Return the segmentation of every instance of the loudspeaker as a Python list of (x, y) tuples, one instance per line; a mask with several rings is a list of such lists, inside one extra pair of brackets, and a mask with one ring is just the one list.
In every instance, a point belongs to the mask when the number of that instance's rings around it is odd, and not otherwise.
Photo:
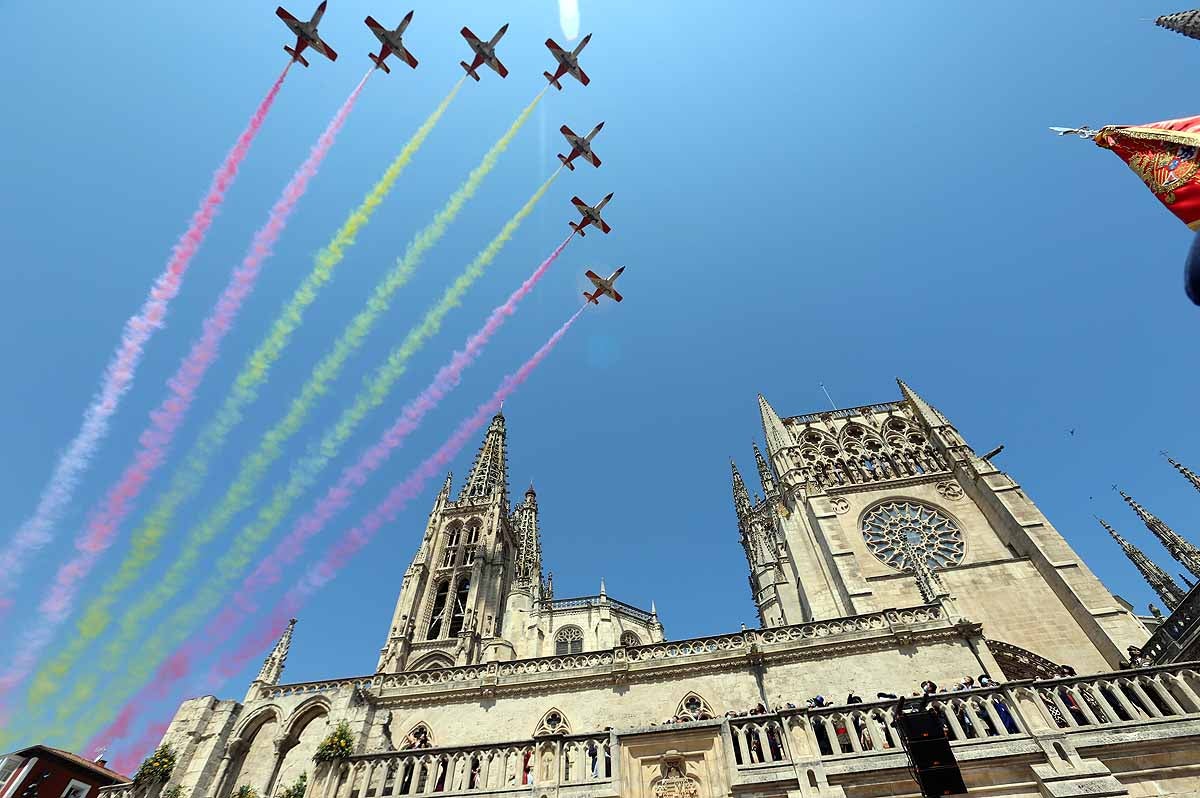
[(914, 774), (924, 796), (937, 796), (966, 793), (965, 785), (945, 731), (942, 719), (936, 712), (926, 710), (915, 712), (897, 712), (896, 717), (896, 727), (913, 766)]

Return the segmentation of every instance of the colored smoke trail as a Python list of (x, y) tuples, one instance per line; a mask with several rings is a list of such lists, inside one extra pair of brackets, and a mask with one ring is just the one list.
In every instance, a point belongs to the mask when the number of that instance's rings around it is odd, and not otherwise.
[(121, 755), (114, 759), (113, 768), (119, 773), (135, 773), (142, 762), (155, 750), (170, 726), (168, 722), (161, 722), (153, 725)]
[(256, 232), (250, 248), (203, 325), (203, 332), (168, 383), (169, 394), (151, 414), (151, 421), (138, 438), (141, 447), (116, 484), (110, 488), (101, 506), (92, 511), (86, 528), (75, 541), (76, 556), (61, 566), (32, 623), (36, 628), (24, 637), (9, 669), (0, 675), (0, 696), (4, 694), (27, 676), (42, 650), (71, 611), (77, 592), (103, 552), (111, 546), (141, 490), (162, 463), (208, 369), (218, 356), (221, 342), (232, 327), (241, 306), (252, 291), (262, 267), (285, 228), (289, 218), (331, 148), (373, 70), (366, 73), (327, 126), (303, 164), (297, 170), (270, 211), (267, 223)]
[[(310, 412), (389, 307), (393, 294), (411, 278), (427, 251), (437, 243), (492, 170), (546, 93), (544, 87), (486, 154), (431, 222), (413, 238), (393, 269), (375, 289), (364, 310), (351, 321), (331, 350), (317, 365), (282, 419), (265, 434), (256, 451), (244, 459), (237, 475), (214, 511), (190, 531), (176, 560), (157, 581), (156, 586), (123, 615), (117, 637), (105, 646), (100, 659), (79, 679), (73, 692), (57, 705), (55, 728), (85, 736), (108, 717), (117, 706), (152, 674), (154, 666), (179, 644), (208, 611), (202, 608), (211, 593), (203, 590), (156, 628), (147, 641), (138, 647), (137, 659), (127, 663), (126, 657), (150, 617), (183, 588), (189, 572), (199, 561), (202, 549), (251, 503), (256, 487), (272, 464), (282, 456), (285, 443), (299, 431)], [(234, 550), (224, 554), (213, 569), (213, 574), (233, 573), (232, 580), (249, 564), (250, 556)], [(121, 681), (105, 690), (105, 696), (96, 704), (91, 701), (100, 676), (122, 669)], [(72, 713), (91, 703), (85, 719), (66, 723)], [(239, 541), (250, 540), (251, 529), (239, 534)]]
[(462, 349), (454, 353), (449, 362), (438, 371), (430, 385), (404, 408), (390, 429), (351, 466), (346, 468), (337, 482), (308, 514), (299, 519), (290, 531), (243, 581), (224, 610), (211, 621), (199, 637), (209, 649), (227, 640), (243, 613), (255, 613), (259, 609), (253, 600), (256, 593), (278, 582), (283, 577), (283, 569), (302, 555), (309, 540), (322, 531), (331, 518), (347, 506), (355, 493), (421, 423), (425, 414), (435, 409), (440, 401), (457, 386), (465, 369), (471, 365), (494, 335), (546, 273), (574, 236), (572, 232), (502, 304), (494, 309), (482, 327), (468, 338)]
[(107, 431), (109, 421), (131, 384), (142, 357), (145, 344), (156, 330), (163, 326), (169, 303), (178, 293), (189, 265), (200, 246), (281, 88), (290, 67), (290, 61), (271, 87), (213, 177), (207, 192), (184, 233), (175, 245), (165, 270), (160, 274), (138, 314), (126, 321), (121, 343), (106, 368), (99, 391), (85, 412), (82, 426), (58, 462), (32, 516), (23, 523), (11, 541), (0, 549), (0, 615), (13, 605), (5, 596), (14, 589), (30, 555), (51, 542), (55, 524), (70, 501), (75, 487)]
[[(472, 415), (462, 421), (443, 444), (390, 491), (386, 498), (324, 554), (284, 596), (262, 624), (229, 657), (223, 657), (212, 679), (223, 680), (239, 672), (246, 663), (269, 649), (292, 614), (302, 606), (305, 600), (334, 578), (340, 569), (385, 525), (392, 522), (411, 500), (419, 496), (429, 479), (439, 476), (441, 472), (499, 409), (503, 402), (525, 382), (587, 308), (584, 304), (515, 372), (505, 377), (490, 399), (478, 407)], [(191, 669), (191, 664), (212, 648), (198, 635), (191, 643), (171, 656), (132, 700), (125, 705), (112, 723), (88, 742), (87, 749), (92, 750), (101, 745), (108, 745), (127, 734), (133, 720), (145, 714), (151, 703), (168, 695), (173, 684)]]
[(112, 621), (111, 610), (119, 596), (139, 579), (146, 567), (158, 556), (161, 542), (173, 524), (176, 512), (205, 483), (211, 462), (240, 422), (247, 407), (252, 404), (303, 318), (304, 312), (329, 280), (358, 235), (387, 196), (461, 88), (465, 75), (416, 131), (370, 191), (316, 257), (314, 267), (276, 319), (267, 336), (245, 362), (230, 393), (211, 422), (204, 428), (181, 468), (174, 474), (171, 484), (133, 536), (131, 550), (115, 574), (102, 588), (77, 621), (74, 637), (55, 659), (39, 670), (32, 682), (26, 702), (35, 706), (58, 692), (63, 679), (90, 644), (106, 631)]

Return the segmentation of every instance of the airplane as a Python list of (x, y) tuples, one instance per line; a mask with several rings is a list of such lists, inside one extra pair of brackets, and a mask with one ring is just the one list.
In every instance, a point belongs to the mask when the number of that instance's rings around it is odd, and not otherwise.
[(589, 225), (594, 225), (607, 235), (611, 230), (610, 226), (601, 218), (600, 211), (612, 199), (613, 193), (609, 193), (595, 207), (589, 206), (576, 196), (572, 197), (571, 202), (582, 215), (582, 219), (578, 222), (570, 221), (569, 226), (582, 237), (586, 234), (583, 229)]
[(559, 90), (563, 90), (559, 79), (566, 74), (569, 74), (577, 79), (584, 86), (588, 85), (590, 81), (589, 77), (578, 67), (578, 56), (590, 40), (592, 34), (588, 34), (582, 39), (577, 47), (571, 52), (564, 51), (553, 39), (547, 39), (545, 43), (558, 62), (557, 68), (554, 74), (547, 72), (543, 73), (551, 85), (555, 86)]
[(410, 11), (401, 21), (395, 30), (389, 30), (377, 22), (373, 17), (368, 15), (364, 21), (367, 26), (381, 43), (381, 49), (378, 55), (369, 52), (369, 58), (376, 64), (376, 68), (390, 74), (390, 70), (385, 61), (388, 56), (394, 54), (414, 69), (418, 66), (418, 60), (403, 46), (402, 35), (412, 19), (414, 12)]
[(495, 46), (509, 28), (507, 22), (497, 32), (489, 42), (483, 42), (471, 32), (469, 28), (463, 26), (461, 33), (475, 53), (475, 58), (469, 66), (465, 61), (460, 63), (467, 73), (477, 81), (481, 80), (476, 69), (485, 63), (503, 78), (507, 76), (508, 71), (495, 55)]
[(572, 148), (567, 156), (560, 154), (556, 156), (568, 170), (575, 170), (572, 161), (577, 157), (581, 157), (595, 167), (599, 167), (601, 162), (591, 149), (590, 143), (592, 139), (604, 126), (603, 121), (594, 127), (592, 131), (585, 137), (578, 137), (568, 126), (564, 125), (559, 129)]
[(294, 48), (285, 45), (284, 50), (292, 56), (292, 60), (308, 67), (310, 63), (300, 54), (306, 47), (310, 47), (317, 52), (325, 56), (332, 61), (336, 61), (338, 54), (320, 38), (317, 27), (326, 9), (327, 0), (322, 0), (311, 19), (306, 23), (298, 20), (282, 7), (277, 7), (276, 14), (298, 38)]
[(614, 283), (626, 267), (618, 267), (608, 278), (601, 277), (590, 270), (585, 271), (585, 275), (593, 284), (596, 290), (591, 294), (584, 290), (583, 294), (587, 300), (593, 304), (599, 304), (598, 298), (602, 296), (609, 296), (617, 302), (621, 302), (623, 298), (621, 294), (615, 290)]

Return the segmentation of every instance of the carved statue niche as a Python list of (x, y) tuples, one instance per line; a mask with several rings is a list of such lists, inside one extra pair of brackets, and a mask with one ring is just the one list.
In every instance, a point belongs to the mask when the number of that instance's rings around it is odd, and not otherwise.
[(687, 766), (684, 757), (676, 750), (668, 750), (658, 760), (661, 776), (652, 783), (652, 787), (654, 798), (699, 798), (700, 792), (698, 781), (687, 775)]

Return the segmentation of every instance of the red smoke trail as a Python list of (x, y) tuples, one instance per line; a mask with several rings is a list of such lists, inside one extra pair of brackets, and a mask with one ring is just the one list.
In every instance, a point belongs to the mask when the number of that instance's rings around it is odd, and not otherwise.
[(4, 596), (15, 587), (28, 555), (52, 541), (54, 525), (71, 498), (75, 486), (108, 429), (108, 422), (131, 383), (142, 357), (144, 346), (155, 331), (162, 326), (169, 302), (179, 293), (184, 277), (256, 136), (259, 132), (291, 66), (290, 61), (271, 87), (212, 179), (209, 189), (186, 230), (174, 247), (165, 270), (160, 274), (138, 314), (127, 320), (120, 345), (106, 368), (100, 389), (85, 413), (81, 429), (60, 459), (33, 515), (23, 523), (10, 543), (0, 549), (0, 616), (13, 604)]
[(168, 383), (169, 395), (151, 415), (151, 422), (139, 436), (140, 450), (115, 485), (111, 487), (101, 506), (93, 510), (86, 529), (75, 542), (76, 556), (61, 566), (49, 591), (39, 606), (34, 630), (25, 634), (10, 668), (0, 676), (0, 696), (26, 677), (56, 629), (69, 615), (77, 592), (101, 554), (110, 547), (140, 491), (162, 463), (176, 431), (184, 419), (204, 375), (217, 356), (222, 339), (231, 328), (242, 303), (251, 292), (264, 262), (270, 255), (289, 218), (328, 153), (371, 73), (367, 73), (342, 105), (270, 211), (268, 222), (255, 234), (251, 247), (203, 325), (203, 332)]
[[(438, 475), (496, 412), (507, 398), (520, 387), (557, 344), (584, 311), (585, 304), (564, 324), (515, 372), (505, 377), (491, 398), (460, 424), (438, 450), (408, 474), (358, 526), (348, 532), (288, 591), (262, 625), (231, 655), (223, 658), (210, 679), (222, 681), (239, 672), (245, 663), (271, 647), (292, 614), (314, 593), (330, 581), (354, 554), (369, 542), (372, 536), (397, 516), (411, 500), (420, 494), (428, 480)], [(109, 745), (127, 733), (131, 721), (147, 711), (151, 703), (166, 696), (172, 686), (198, 658), (212, 650), (211, 640), (199, 634), (160, 667), (155, 676), (122, 710), (112, 723), (89, 742), (87, 751)]]
[(392, 427), (353, 465), (344, 470), (338, 482), (310, 512), (298, 520), (292, 529), (243, 581), (226, 610), (215, 618), (201, 636), (210, 648), (227, 640), (241, 614), (257, 612), (258, 608), (252, 601), (256, 592), (279, 581), (285, 567), (302, 555), (307, 541), (320, 532), (332, 517), (346, 507), (355, 493), (420, 424), (425, 414), (435, 409), (440, 401), (457, 386), (465, 369), (470, 366), (508, 317), (515, 313), (520, 302), (529, 294), (572, 239), (572, 232), (502, 304), (494, 309), (482, 327), (468, 338), (462, 350), (456, 351), (449, 362), (438, 371), (430, 385), (404, 408)]

